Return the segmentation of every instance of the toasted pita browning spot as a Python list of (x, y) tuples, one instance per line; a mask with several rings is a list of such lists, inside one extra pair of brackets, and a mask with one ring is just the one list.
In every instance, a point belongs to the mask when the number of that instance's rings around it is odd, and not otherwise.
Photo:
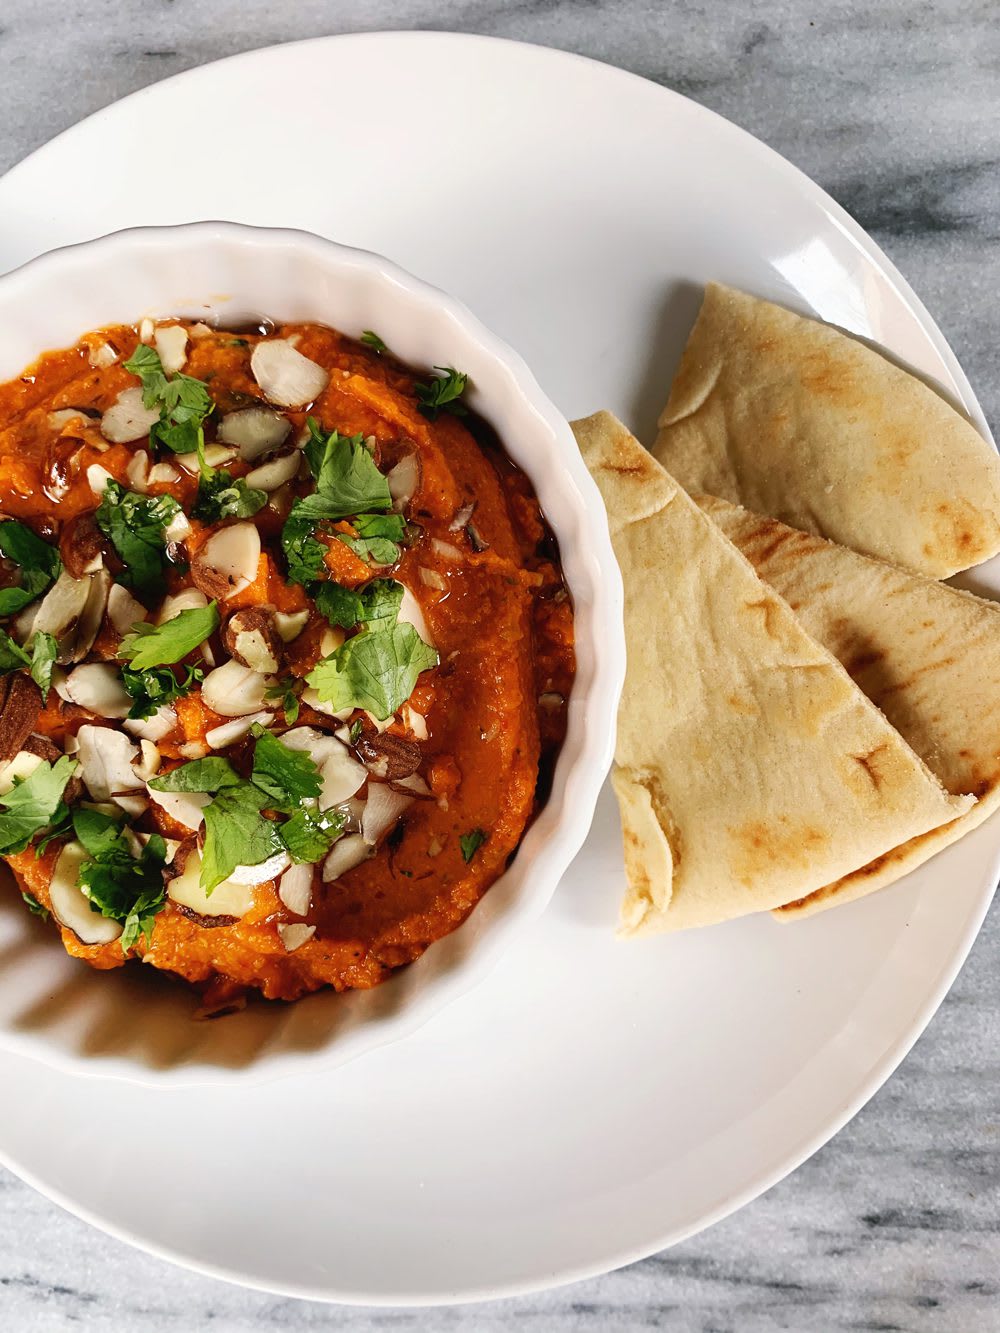
[(710, 283), (659, 423), (654, 454), (687, 490), (715, 495), (790, 525), (940, 579), (983, 560), (1000, 551), (1000, 458), (973, 426), (932, 388), (846, 332), (729, 288)]
[[(627, 883), (621, 918), (622, 934), (643, 934), (703, 925), (767, 908), (778, 908), (861, 868), (905, 841), (950, 822), (970, 807), (972, 798), (950, 795), (847, 675), (836, 659), (805, 632), (784, 601), (762, 582), (748, 561), (612, 415), (600, 413), (573, 426), (584, 457), (602, 492), (625, 585), (625, 630), (629, 667), (619, 713), (614, 784), (622, 815)], [(858, 755), (870, 763), (878, 782), (859, 766)]]

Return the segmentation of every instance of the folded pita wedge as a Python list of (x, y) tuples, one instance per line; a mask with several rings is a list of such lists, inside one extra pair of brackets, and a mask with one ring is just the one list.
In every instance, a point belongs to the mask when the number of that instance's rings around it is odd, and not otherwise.
[(877, 861), (778, 911), (780, 917), (804, 915), (862, 896), (895, 880), (983, 821), (1000, 806), (1000, 605), (800, 532), (713, 497), (696, 497), (698, 502), (755, 567), (760, 577), (787, 601), (808, 633), (827, 648), (952, 794), (974, 793), (978, 802), (960, 819), (895, 848)]
[(710, 283), (661, 418), (653, 454), (689, 492), (711, 493), (854, 549), (941, 579), (1000, 551), (1000, 457), (975, 429), (926, 384), (840, 330), (729, 288)]
[(958, 817), (974, 799), (951, 796), (850, 679), (838, 662), (805, 633), (785, 603), (758, 578), (751, 565), (614, 417), (601, 413), (573, 425), (578, 443), (606, 502), (614, 547), (623, 572), (628, 673), (619, 715), (614, 784), (621, 805), (628, 884), (620, 923), (625, 934), (637, 934), (704, 925), (800, 899), (905, 842)]

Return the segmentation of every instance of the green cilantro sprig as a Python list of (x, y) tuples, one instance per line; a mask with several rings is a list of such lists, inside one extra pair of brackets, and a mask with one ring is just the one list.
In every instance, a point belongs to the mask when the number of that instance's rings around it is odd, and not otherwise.
[(160, 420), (150, 429), (150, 442), (152, 446), (160, 445), (176, 453), (195, 452), (203, 438), (202, 431), (204, 422), (215, 408), (206, 383), (179, 372), (168, 378), (156, 349), (140, 343), (131, 358), (124, 363), (124, 368), (141, 380), (144, 404), (148, 409), (159, 408)]
[[(251, 779), (242, 778), (227, 760), (218, 756), (192, 761), (150, 781), (151, 788), (162, 791), (211, 793), (213, 798), (205, 808), (205, 839), (202, 854), (201, 884), (207, 895), (239, 866), (260, 864), (284, 849), (296, 860), (309, 864), (322, 858), (343, 831), (344, 821), (336, 811), (319, 811), (317, 803), (323, 787), (319, 769), (307, 753), (291, 749), (258, 725), (252, 729), (255, 747)], [(265, 816), (265, 810), (291, 816), (284, 821)]]
[(365, 630), (344, 642), (336, 651), (319, 662), (306, 678), (309, 685), (316, 689), (321, 702), (330, 703), (335, 711), (358, 708), (368, 711), (381, 721), (389, 718), (409, 699), (421, 673), (436, 666), (440, 660), (436, 650), (424, 642), (411, 624), (399, 622), (390, 628)]
[(380, 355), (386, 353), (388, 349), (387, 345), (381, 337), (375, 332), (371, 330), (365, 330), (360, 337), (360, 342), (370, 347)]
[(195, 685), (202, 682), (205, 674), (201, 668), (190, 666), (178, 677), (170, 666), (159, 666), (139, 671), (123, 666), (121, 673), (122, 684), (134, 701), (128, 715), (129, 719), (146, 719), (154, 715), (160, 707), (167, 705), (188, 694)]
[(430, 420), (435, 420), (442, 410), (457, 416), (467, 415), (467, 408), (460, 400), (467, 387), (468, 374), (457, 371), (454, 367), (434, 366), (434, 369), (442, 372), (440, 376), (432, 377), (428, 383), (415, 383), (414, 391), (418, 401), (418, 410)]
[(35, 836), (65, 818), (66, 807), (63, 801), (64, 790), (77, 767), (76, 761), (64, 756), (54, 763), (47, 761), (40, 763), (29, 776), (0, 798), (0, 855), (9, 856), (24, 850)]
[(96, 912), (123, 925), (120, 941), (122, 952), (127, 954), (142, 934), (150, 943), (155, 917), (167, 902), (162, 870), (166, 862), (166, 847), (162, 837), (154, 834), (148, 839), (139, 856), (134, 856), (125, 835), (125, 826), (122, 818), (81, 806), (73, 810), (73, 830), (89, 855), (79, 869), (78, 884)]
[(129, 662), (132, 672), (144, 672), (151, 668), (176, 664), (197, 648), (217, 629), (220, 621), (217, 603), (213, 600), (205, 607), (184, 610), (158, 626), (143, 622), (136, 622), (131, 633), (123, 639), (118, 650), (118, 656)]
[(487, 840), (487, 835), (480, 827), (460, 836), (459, 841), (461, 852), (465, 863), (470, 863), (481, 846)]
[(0, 521), (0, 554), (20, 567), (20, 585), (0, 589), (0, 619), (17, 613), (41, 595), (58, 577), (62, 569), (62, 563), (57, 550), (35, 535), (27, 526), (16, 520)]
[(108, 537), (126, 569), (117, 576), (118, 581), (142, 594), (152, 594), (162, 592), (166, 563), (165, 528), (182, 507), (171, 495), (146, 496), (129, 491), (113, 479), (109, 479), (95, 515), (96, 526)]

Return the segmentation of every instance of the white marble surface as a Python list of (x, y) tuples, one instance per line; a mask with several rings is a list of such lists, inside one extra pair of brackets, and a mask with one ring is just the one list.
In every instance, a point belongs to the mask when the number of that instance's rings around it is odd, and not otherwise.
[[(760, 0), (752, 6), (721, 0), (393, 0), (294, 0), (4, 0), (0, 11), (0, 171), (59, 131), (119, 96), (167, 75), (236, 51), (294, 38), (351, 30), (412, 27), (467, 30), (562, 46), (616, 63), (690, 95), (747, 128), (805, 169), (869, 228), (923, 297), (961, 358), (996, 432), (1000, 427), (1000, 315), (1000, 14), (995, 0)], [(548, 1333), (664, 1328), (684, 1333), (837, 1333), (842, 1330), (986, 1333), (1000, 1329), (1000, 916), (994, 911), (945, 1006), (899, 1072), (847, 1129), (792, 1177), (740, 1213), (684, 1245), (617, 1274), (537, 1297), (439, 1312), (341, 1310), (249, 1292), (172, 1268), (111, 1240), (63, 1213), (8, 1174), (0, 1173), (0, 1328), (35, 1333), (70, 1330), (317, 1329), (490, 1330), (510, 1326)]]

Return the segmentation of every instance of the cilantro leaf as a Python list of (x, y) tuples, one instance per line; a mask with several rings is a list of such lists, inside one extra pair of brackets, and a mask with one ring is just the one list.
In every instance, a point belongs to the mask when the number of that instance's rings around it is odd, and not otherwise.
[(118, 581), (143, 593), (155, 593), (162, 589), (166, 557), (164, 529), (182, 507), (171, 495), (147, 496), (128, 491), (113, 479), (109, 479), (95, 517), (99, 529), (108, 537), (125, 566), (125, 571), (117, 576)]
[(266, 689), (266, 697), (281, 700), (283, 713), (286, 724), (290, 727), (294, 725), (299, 715), (300, 703), (296, 688), (298, 681), (292, 677), (286, 677)]
[(379, 565), (390, 565), (396, 563), (401, 555), (397, 544), (404, 537), (406, 525), (402, 516), (391, 514), (387, 515), (366, 513), (358, 515), (350, 521), (359, 534), (356, 539), (339, 533), (337, 538), (343, 542), (360, 558)]
[(234, 479), (228, 471), (208, 469), (208, 475), (202, 474), (193, 511), (193, 516), (208, 523), (227, 518), (248, 518), (256, 514), (268, 502), (268, 493), (263, 490), (249, 487), (243, 478)]
[(142, 934), (148, 943), (151, 939), (154, 918), (167, 902), (162, 871), (166, 861), (165, 841), (158, 835), (151, 836), (138, 857), (134, 856), (125, 835), (123, 820), (99, 811), (79, 807), (73, 810), (73, 830), (90, 857), (80, 866), (78, 885), (93, 907), (105, 917), (123, 923), (120, 945), (123, 953), (128, 953)]
[(54, 763), (43, 760), (28, 777), (0, 799), (0, 806), (5, 807), (0, 814), (0, 855), (11, 855), (25, 849), (33, 837), (51, 824), (61, 813), (63, 793), (70, 778), (78, 767), (76, 761), (64, 756)]
[(295, 811), (304, 800), (318, 799), (322, 790), (322, 780), (317, 766), (306, 752), (292, 749), (255, 723), (250, 730), (256, 741), (251, 781), (268, 796), (270, 807), (288, 813)]
[(205, 678), (203, 670), (194, 666), (188, 667), (180, 679), (168, 665), (138, 671), (125, 666), (121, 672), (122, 684), (134, 701), (128, 715), (129, 719), (145, 719), (150, 717), (161, 707), (185, 695)]
[(396, 621), (404, 590), (402, 583), (389, 579), (373, 579), (359, 591), (348, 589), (332, 581), (320, 584), (315, 591), (314, 598), (317, 609), (333, 625), (352, 629), (356, 624), (363, 623), (374, 629), (390, 628)]
[(31, 664), (31, 658), (7, 632), (0, 629), (0, 673), (5, 673), (22, 668)]
[(301, 863), (313, 863), (322, 859), (344, 831), (346, 816), (343, 812), (335, 809), (320, 811), (310, 808), (301, 808), (278, 828), (279, 835), (284, 846), (294, 860)]
[(239, 786), (244, 781), (234, 770), (228, 760), (218, 756), (190, 761), (150, 780), (149, 785), (157, 790), (172, 792), (217, 792), (223, 788)]
[(0, 617), (6, 617), (17, 612), (41, 595), (60, 574), (62, 564), (57, 550), (37, 536), (25, 525), (15, 520), (0, 521), (0, 554), (21, 567), (21, 581), (19, 586), (0, 589)]
[(53, 670), (58, 652), (57, 640), (50, 634), (41, 632), (34, 635), (31, 641), (32, 654), (30, 668), (30, 674), (41, 691), (44, 701), (47, 697), (51, 685)]
[(307, 678), (307, 683), (317, 690), (321, 702), (331, 703), (335, 710), (358, 708), (367, 710), (381, 721), (392, 716), (411, 695), (421, 672), (436, 666), (439, 660), (436, 650), (425, 643), (411, 624), (401, 623), (389, 629), (367, 630), (349, 639), (331, 655), (319, 662)]
[(384, 341), (378, 334), (371, 330), (365, 330), (360, 337), (359, 341), (375, 350), (378, 354), (382, 354), (388, 351), (387, 345)]
[(317, 579), (323, 569), (327, 546), (314, 537), (315, 524), (313, 520), (297, 515), (294, 505), (283, 527), (281, 540), (288, 567), (288, 576), (291, 581), (307, 585)]
[(151, 445), (161, 445), (176, 453), (194, 452), (199, 447), (203, 422), (215, 407), (205, 382), (178, 372), (168, 380), (156, 349), (140, 343), (131, 358), (124, 363), (124, 368), (139, 378), (142, 385), (144, 405), (148, 408), (160, 408), (160, 419), (150, 430)]
[(467, 387), (468, 375), (458, 371), (454, 367), (435, 366), (432, 368), (442, 372), (441, 376), (433, 377), (427, 384), (419, 383), (414, 384), (414, 391), (418, 401), (420, 413), (434, 421), (442, 410), (459, 416), (467, 415), (467, 408), (459, 400)]
[(459, 841), (464, 863), (470, 863), (481, 845), (486, 841), (487, 835), (482, 829), (476, 828), (467, 833), (460, 836)]
[(214, 600), (205, 607), (184, 610), (160, 625), (152, 625), (147, 622), (137, 622), (132, 632), (123, 639), (118, 650), (119, 657), (130, 662), (132, 671), (144, 671), (150, 668), (177, 663), (200, 645), (220, 625), (217, 604)]
[(207, 895), (240, 865), (257, 866), (282, 849), (277, 824), (260, 813), (270, 802), (270, 798), (251, 783), (241, 781), (238, 785), (224, 787), (204, 809), (205, 837), (202, 856), (201, 884)]
[(44, 921), (49, 919), (50, 913), (30, 892), (22, 891), (22, 898), (31, 913)]

